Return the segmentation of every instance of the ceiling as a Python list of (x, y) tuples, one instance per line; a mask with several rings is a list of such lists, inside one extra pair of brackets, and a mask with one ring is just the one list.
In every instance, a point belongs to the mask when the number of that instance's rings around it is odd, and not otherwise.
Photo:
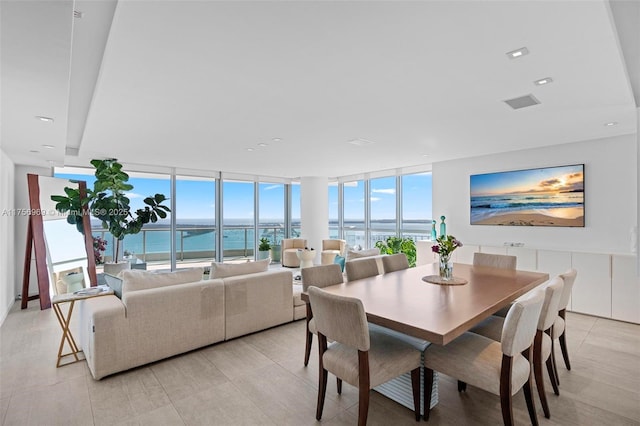
[[(640, 1), (391, 1), (379, 2), (351, 1), (130, 1), (66, 0), (1, 1), (1, 146), (17, 165), (87, 165), (91, 158), (115, 157), (126, 163), (293, 178), (304, 176), (341, 176), (422, 165), (445, 160), (636, 133), (636, 96), (639, 88)], [(532, 93), (542, 104), (514, 111), (502, 101)], [(530, 54), (510, 60), (506, 52), (526, 46)], [(551, 84), (536, 87), (534, 80), (551, 77)], [(34, 116), (52, 117), (55, 122), (42, 122)], [(73, 9), (83, 14), (74, 19)]]

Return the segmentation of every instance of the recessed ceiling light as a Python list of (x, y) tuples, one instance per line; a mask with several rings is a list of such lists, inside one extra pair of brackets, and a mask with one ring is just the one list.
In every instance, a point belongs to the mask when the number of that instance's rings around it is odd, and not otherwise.
[(550, 77), (546, 77), (548, 78), (545, 78), (534, 81), (534, 84), (539, 86), (547, 84), (552, 82), (554, 80)]
[(37, 150), (29, 150), (30, 153), (39, 153), (39, 151)]
[(54, 119), (49, 117), (41, 116), (35, 116), (35, 118), (41, 121), (46, 122), (54, 122)]
[(245, 150), (250, 151), (254, 151), (254, 148), (248, 148)]
[(277, 138), (273, 138), (272, 141), (277, 142), (279, 142), (283, 139), (279, 138), (275, 137)]
[(265, 147), (269, 145), (265, 143), (264, 143), (258, 143), (258, 146), (263, 147)]
[(42, 144), (41, 146), (48, 149), (54, 149), (55, 147), (54, 145), (46, 144)]
[(529, 52), (528, 48), (524, 47), (506, 53), (507, 56), (511, 59), (515, 59), (523, 56), (528, 54)]
[(427, 157), (430, 155), (428, 154), (422, 154), (422, 157)]
[(603, 124), (608, 127), (615, 126), (619, 123), (617, 122), (610, 122)]

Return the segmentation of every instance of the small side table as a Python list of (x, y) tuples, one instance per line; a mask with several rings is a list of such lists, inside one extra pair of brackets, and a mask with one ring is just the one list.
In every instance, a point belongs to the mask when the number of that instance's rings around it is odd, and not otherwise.
[[(99, 286), (86, 288), (77, 292), (57, 295), (52, 298), (51, 303), (62, 330), (62, 336), (59, 347), (56, 367), (71, 364), (85, 359), (79, 358), (78, 354), (82, 352), (78, 347), (72, 335), (70, 328), (70, 322), (72, 317), (74, 306), (76, 301), (100, 296), (113, 295), (114, 291), (107, 286)], [(69, 303), (68, 313), (65, 317), (60, 306), (65, 303)], [(65, 354), (62, 353), (65, 341), (69, 344), (71, 351)], [(61, 365), (62, 359), (68, 356), (72, 356), (76, 359)]]
[(313, 259), (314, 261), (316, 255), (315, 250), (302, 249), (298, 249), (297, 252), (297, 256), (300, 261), (300, 268), (312, 267), (313, 265)]

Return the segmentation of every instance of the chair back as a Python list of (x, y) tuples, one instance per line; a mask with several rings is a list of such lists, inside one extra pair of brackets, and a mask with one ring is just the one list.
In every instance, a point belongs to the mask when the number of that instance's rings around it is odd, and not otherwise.
[(501, 338), (502, 352), (508, 356), (513, 356), (520, 353), (531, 346), (537, 330), (537, 326), (544, 298), (544, 290), (537, 290), (528, 297), (524, 299), (515, 301), (508, 312), (504, 322)]
[(370, 277), (374, 276), (379, 275), (378, 263), (375, 258), (367, 257), (346, 262), (345, 269), (346, 271), (347, 281), (351, 281)]
[(287, 249), (298, 248), (302, 249), (306, 247), (307, 243), (306, 239), (301, 239), (295, 238), (297, 239), (283, 239), (281, 242), (281, 249), (283, 250)]
[(564, 286), (561, 298), (560, 299), (558, 310), (566, 309), (571, 295), (572, 288), (574, 284), (577, 274), (577, 270), (573, 268), (559, 275), (564, 282)]
[(304, 268), (301, 269), (303, 285), (303, 291), (307, 292), (309, 287), (312, 286), (323, 288), (329, 286), (343, 283), (343, 277), (340, 264), (329, 264), (327, 265), (322, 265)]
[(357, 349), (361, 351), (368, 351), (370, 348), (370, 340), (368, 326), (365, 311), (362, 303), (360, 299), (331, 294), (317, 287), (310, 287), (308, 291), (311, 306), (313, 310), (317, 331), (329, 339)]
[(476, 266), (485, 266), (498, 268), (503, 269), (508, 269), (515, 270), (517, 263), (517, 257), (515, 256), (503, 255), (474, 252), (473, 265)]
[(322, 242), (322, 250), (337, 250), (342, 254), (344, 253), (346, 245), (346, 241), (345, 240), (335, 239), (323, 239)]
[(563, 290), (564, 284), (562, 279), (558, 276), (551, 280), (544, 290), (544, 302), (543, 302), (537, 328), (541, 331), (544, 331), (550, 328), (554, 323), (558, 315), (559, 305)]
[(407, 257), (404, 253), (395, 254), (386, 256), (382, 256), (382, 262), (385, 273), (392, 272), (400, 270), (408, 269), (409, 265)]

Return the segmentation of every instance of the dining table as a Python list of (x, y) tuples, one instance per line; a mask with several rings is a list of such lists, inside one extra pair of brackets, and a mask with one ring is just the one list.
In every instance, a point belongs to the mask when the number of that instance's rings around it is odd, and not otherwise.
[[(449, 281), (440, 280), (438, 262), (415, 267), (326, 287), (322, 289), (333, 294), (356, 298), (362, 301), (368, 322), (414, 338), (426, 341), (430, 344), (445, 345), (461, 335), (482, 321), (549, 279), (549, 273), (506, 269), (457, 263), (453, 264), (453, 279)], [(404, 405), (412, 407), (409, 378), (400, 378), (399, 381), (383, 386), (381, 390), (390, 389), (394, 395), (387, 395)], [(432, 407), (437, 403), (437, 388), (431, 403)], [(308, 303), (308, 294), (302, 293), (302, 299)]]

